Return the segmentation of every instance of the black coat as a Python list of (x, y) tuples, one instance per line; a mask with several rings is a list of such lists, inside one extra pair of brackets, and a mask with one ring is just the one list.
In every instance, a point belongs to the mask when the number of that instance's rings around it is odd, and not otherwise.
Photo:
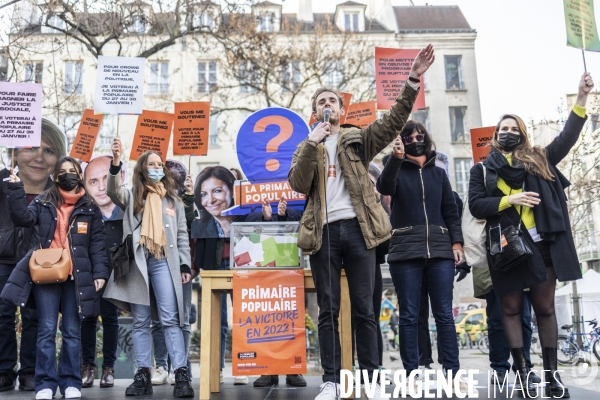
[[(79, 314), (82, 319), (98, 316), (100, 309), (100, 297), (95, 290), (94, 279), (101, 279), (108, 280), (108, 262), (105, 251), (105, 230), (100, 209), (84, 195), (78, 201), (69, 219), (69, 225), (76, 219), (69, 233), (69, 239), (71, 258), (73, 265), (73, 276), (75, 280)], [(10, 213), (13, 223), (17, 226), (29, 227), (38, 226), (39, 240), (35, 247), (49, 248), (55, 233), (57, 213), (55, 204), (44, 200), (45, 194), (38, 196), (28, 207), (22, 181), (8, 184), (8, 192), (10, 203)], [(35, 303), (30, 298), (32, 286), (29, 270), (29, 260), (33, 249), (31, 249), (23, 259), (18, 262), (0, 296), (16, 305), (34, 307)], [(79, 232), (78, 223), (87, 223), (87, 233)]]
[(463, 243), (463, 239), (459, 214), (450, 182), (444, 169), (435, 166), (435, 153), (432, 153), (422, 168), (414, 161), (407, 159), (401, 159), (391, 156), (385, 166), (377, 182), (377, 189), (382, 195), (391, 195), (391, 222), (393, 229), (389, 249), (388, 262), (396, 262), (417, 259), (437, 258), (454, 259), (452, 248), (453, 243)]
[(114, 220), (108, 220), (104, 221), (105, 230), (106, 236), (106, 241), (105, 248), (109, 269), (108, 275), (110, 276), (112, 269), (112, 265), (110, 249), (122, 243), (123, 241), (123, 220), (124, 212), (119, 207), (115, 205), (115, 207), (117, 210), (117, 218)]
[[(568, 153), (578, 139), (586, 120), (571, 112), (562, 132), (546, 147), (546, 155), (551, 172), (556, 177), (555, 181), (550, 183), (560, 196), (559, 201), (567, 228), (564, 232), (556, 234), (554, 242), (548, 242), (552, 259), (552, 263), (558, 279), (561, 282), (580, 279), (582, 275), (571, 231), (564, 189), (570, 185), (568, 181), (559, 171), (556, 166)], [(496, 171), (487, 167), (485, 160), (483, 165), (477, 164), (473, 166), (470, 173), (469, 196), (468, 204), (472, 215), (476, 218), (487, 219), (486, 232), (489, 232), (489, 226), (518, 224), (519, 215), (515, 207), (510, 207), (502, 212), (498, 211), (499, 204), (504, 195), (497, 186), (498, 175)], [(544, 261), (535, 244), (532, 248), (534, 254), (528, 261), (507, 271), (499, 273), (490, 268), (490, 272), (494, 289), (500, 295), (523, 289), (548, 280)], [(526, 229), (521, 229), (529, 243), (534, 243)], [(483, 181), (483, 167), (486, 166), (486, 182)]]

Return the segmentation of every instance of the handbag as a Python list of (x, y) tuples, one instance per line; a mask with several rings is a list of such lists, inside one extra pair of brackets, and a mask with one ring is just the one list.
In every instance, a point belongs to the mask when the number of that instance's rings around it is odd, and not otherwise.
[[(486, 246), (486, 233), (485, 229), (486, 223), (486, 219), (478, 219), (472, 216), (469, 206), (469, 199), (467, 199), (464, 206), (461, 224), (464, 239), (464, 243), (463, 247), (466, 264), (474, 268), (488, 268), (488, 264)], [(486, 173), (486, 167), (482, 165), (483, 169), (483, 175), (484, 185), (485, 187)]]
[[(131, 232), (125, 238), (122, 243), (109, 249), (113, 268), (114, 280), (116, 283), (117, 279), (129, 273), (131, 261), (135, 259), (133, 240)], [(141, 220), (137, 226), (133, 231), (137, 230), (141, 224)]]
[[(33, 251), (29, 260), (29, 268), (31, 279), (35, 284), (42, 284), (61, 283), (66, 281), (69, 275), (71, 268), (71, 264), (70, 249), (63, 244), (62, 248), (50, 248), (42, 249), (40, 243), (40, 249)], [(74, 218), (67, 231), (65, 242), (74, 224), (76, 218)]]
[(507, 271), (529, 259), (533, 254), (531, 247), (520, 229), (522, 224), (521, 214), (519, 212), (519, 223), (517, 227), (512, 224), (502, 228), (499, 225), (495, 227), (490, 227), (490, 250), (492, 247), (492, 229), (501, 229), (500, 243), (499, 251), (494, 254), (488, 250), (491, 267), (496, 271)]

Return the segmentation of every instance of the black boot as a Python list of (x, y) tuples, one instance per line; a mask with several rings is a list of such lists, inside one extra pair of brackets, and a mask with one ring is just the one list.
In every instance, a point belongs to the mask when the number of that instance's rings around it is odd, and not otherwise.
[(182, 367), (175, 370), (175, 384), (173, 392), (173, 396), (176, 398), (185, 398), (194, 397), (194, 391), (191, 385), (187, 367)]
[(151, 394), (153, 393), (153, 390), (151, 380), (151, 375), (150, 368), (138, 368), (134, 377), (134, 381), (126, 390), (126, 396), (137, 396)]
[(511, 349), (511, 352), (516, 370), (516, 379), (515, 384), (519, 397), (532, 398), (537, 397), (537, 387), (528, 377), (528, 371), (524, 348), (515, 348)]
[(546, 347), (542, 349), (543, 364), (546, 384), (545, 387), (545, 393), (546, 397), (555, 398), (571, 398), (568, 390), (563, 383), (557, 371), (557, 349)]
[(253, 386), (256, 387), (266, 387), (274, 385), (278, 385), (279, 380), (279, 376), (277, 375), (261, 375), (259, 378), (254, 381)]

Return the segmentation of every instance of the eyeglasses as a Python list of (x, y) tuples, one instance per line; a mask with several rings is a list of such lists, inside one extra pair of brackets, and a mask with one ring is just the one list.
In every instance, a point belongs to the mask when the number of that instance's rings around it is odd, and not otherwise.
[(410, 136), (403, 137), (403, 141), (407, 144), (409, 144), (416, 140), (416, 142), (423, 142), (424, 140), (424, 135), (422, 134), (417, 134), (416, 137)]

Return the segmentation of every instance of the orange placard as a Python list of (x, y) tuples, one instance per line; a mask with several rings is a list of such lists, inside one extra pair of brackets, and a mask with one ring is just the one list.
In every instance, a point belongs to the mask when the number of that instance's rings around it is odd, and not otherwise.
[(489, 153), (490, 149), (490, 145), (496, 128), (494, 125), (490, 127), (474, 128), (470, 130), (472, 149), (474, 164), (484, 161), (487, 157)]
[(284, 195), (287, 201), (290, 201), (306, 200), (306, 196), (291, 189), (288, 181), (276, 182), (270, 182), (251, 184), (247, 181), (246, 181), (241, 184), (236, 183), (234, 187), (235, 203), (237, 205), (255, 205), (262, 204), (263, 200), (266, 200), (270, 203), (278, 202)]
[(174, 104), (173, 148), (173, 155), (186, 155), (203, 156), (207, 155), (210, 119), (210, 102), (183, 102)]
[(95, 144), (101, 125), (103, 119), (103, 115), (94, 115), (94, 111), (90, 109), (85, 109), (71, 150), (69, 155), (74, 158), (81, 160), (83, 162), (90, 162), (94, 150)]
[(140, 155), (149, 150), (159, 153), (164, 160), (166, 159), (173, 123), (174, 115), (170, 113), (154, 111), (143, 110), (137, 121), (133, 142), (129, 159), (132, 161), (138, 160)]
[(306, 343), (304, 297), (304, 274), (303, 270), (267, 271), (244, 271), (233, 271), (233, 312), (232, 353), (232, 372), (233, 376), (246, 375), (274, 375), (306, 373)]
[(359, 127), (363, 129), (373, 122), (377, 119), (376, 105), (376, 101), (367, 101), (369, 102), (354, 103), (349, 106), (345, 122), (347, 124), (351, 124)]
[[(347, 113), (352, 97), (351, 93), (344, 92), (340, 92), (341, 96), (342, 95), (344, 106), (346, 113)], [(311, 126), (317, 121), (314, 117), (312, 112), (311, 111), (311, 116), (309, 122), (309, 126), (313, 127)], [(340, 122), (340, 125), (345, 123), (346, 115), (342, 115)]]
[[(375, 47), (375, 54), (376, 83), (377, 103), (377, 110), (389, 110), (394, 103), (409, 75), (414, 60), (419, 51), (416, 49), (405, 49), (383, 48)], [(425, 108), (425, 99), (423, 87), (423, 83), (421, 82), (421, 89), (413, 106), (413, 110)]]

